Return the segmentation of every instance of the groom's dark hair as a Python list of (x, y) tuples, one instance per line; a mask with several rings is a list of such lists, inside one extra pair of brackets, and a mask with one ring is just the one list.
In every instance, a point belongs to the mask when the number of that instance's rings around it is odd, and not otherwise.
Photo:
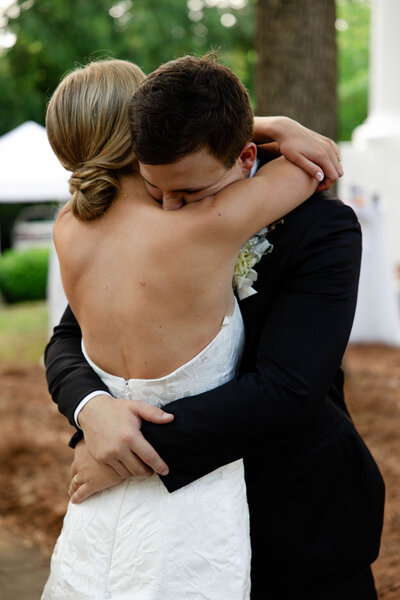
[(133, 97), (130, 108), (130, 121), (134, 152), (139, 161), (148, 164), (168, 164), (174, 162), (195, 151), (206, 148), (228, 168), (232, 167), (239, 156), (244, 145), (252, 139), (253, 123), (253, 113), (248, 93), (239, 78), (227, 67), (218, 63), (213, 55), (208, 55), (202, 58), (187, 56), (164, 64), (147, 77)]

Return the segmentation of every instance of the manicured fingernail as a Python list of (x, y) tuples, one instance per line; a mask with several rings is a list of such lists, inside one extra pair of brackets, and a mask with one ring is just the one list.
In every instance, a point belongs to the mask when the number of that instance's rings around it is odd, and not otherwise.
[(172, 415), (169, 413), (163, 413), (162, 416), (163, 419), (170, 419)]
[(317, 172), (315, 176), (316, 179), (321, 182), (324, 178), (324, 174), (321, 172)]

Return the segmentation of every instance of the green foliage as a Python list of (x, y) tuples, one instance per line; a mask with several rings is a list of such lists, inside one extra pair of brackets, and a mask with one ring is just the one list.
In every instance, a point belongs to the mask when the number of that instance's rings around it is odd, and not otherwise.
[(367, 116), (369, 49), (369, 35), (371, 0), (337, 0), (337, 11), (338, 25), (343, 31), (339, 29), (337, 34), (339, 55), (338, 95), (339, 99), (339, 139), (343, 141), (351, 139), (351, 134), (355, 127), (363, 122)]
[[(43, 124), (47, 101), (64, 74), (79, 64), (85, 64), (89, 59), (109, 56), (135, 61), (147, 74), (166, 61), (188, 53), (203, 54), (211, 49), (219, 50), (223, 61), (237, 73), (253, 95), (253, 68), (256, 58), (254, 47), (255, 13), (256, 0), (250, 0), (242, 9), (220, 8), (209, 0), (91, 0), (15, 0), (4, 19), (0, 19), (0, 29), (11, 31), (17, 35), (17, 43), (0, 57), (0, 135), (29, 119)], [(369, 23), (371, 0), (337, 0), (339, 63), (339, 108), (340, 140), (349, 139), (353, 128), (365, 120), (367, 109)], [(220, 16), (227, 13), (233, 14), (237, 20), (233, 27), (223, 27)]]
[[(28, 119), (44, 124), (45, 108), (48, 100), (63, 75), (79, 64), (85, 64), (89, 59), (109, 56), (134, 61), (148, 74), (160, 64), (188, 53), (204, 54), (211, 49), (220, 49), (223, 61), (237, 73), (248, 87), (252, 87), (252, 68), (255, 58), (253, 47), (254, 25), (252, 0), (243, 8), (237, 10), (206, 6), (202, 0), (191, 0), (187, 3), (182, 0), (92, 0), (58, 0), (54, 2), (47, 0), (17, 0), (8, 11), (7, 31), (14, 31), (18, 38), (16, 44), (0, 58), (0, 135)], [(226, 12), (236, 15), (237, 21), (232, 27), (224, 27), (219, 19)], [(196, 3), (202, 10), (189, 10), (188, 5), (196, 8)]]
[(49, 253), (49, 249), (29, 249), (24, 251), (6, 250), (0, 258), (0, 292), (5, 300), (10, 303), (31, 300), (37, 300), (46, 298), (46, 288)]

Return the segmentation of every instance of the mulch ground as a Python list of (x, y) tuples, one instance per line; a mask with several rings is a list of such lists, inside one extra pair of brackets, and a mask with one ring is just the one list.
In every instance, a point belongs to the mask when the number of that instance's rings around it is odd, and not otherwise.
[(400, 424), (400, 349), (371, 345), (350, 347), (346, 353), (344, 365), (346, 373), (346, 399), (357, 428), (366, 441), (382, 472), (386, 485), (386, 503), (384, 528), (380, 555), (373, 568), (380, 599), (389, 600), (400, 600)]
[[(72, 430), (48, 396), (43, 368), (39, 366), (21, 366), (0, 364), (0, 532), (0, 549), (7, 539), (16, 539), (21, 546), (21, 564), (25, 562), (27, 549), (48, 558), (60, 530), (67, 503), (67, 491), (72, 451), (66, 446)], [(345, 357), (347, 401), (357, 426), (381, 468), (387, 487), (387, 502), (381, 555), (373, 567), (380, 600), (400, 600), (400, 594), (400, 350), (376, 345), (350, 346)], [(15, 598), (21, 600), (29, 597), (19, 593)]]

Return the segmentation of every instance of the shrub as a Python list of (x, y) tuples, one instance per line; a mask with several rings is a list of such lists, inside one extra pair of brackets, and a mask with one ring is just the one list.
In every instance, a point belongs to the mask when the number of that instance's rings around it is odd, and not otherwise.
[(37, 300), (46, 298), (47, 271), (48, 271), (49, 249), (30, 249), (17, 251), (13, 250), (7, 250), (0, 257), (0, 291), (5, 301), (10, 303), (31, 300)]

